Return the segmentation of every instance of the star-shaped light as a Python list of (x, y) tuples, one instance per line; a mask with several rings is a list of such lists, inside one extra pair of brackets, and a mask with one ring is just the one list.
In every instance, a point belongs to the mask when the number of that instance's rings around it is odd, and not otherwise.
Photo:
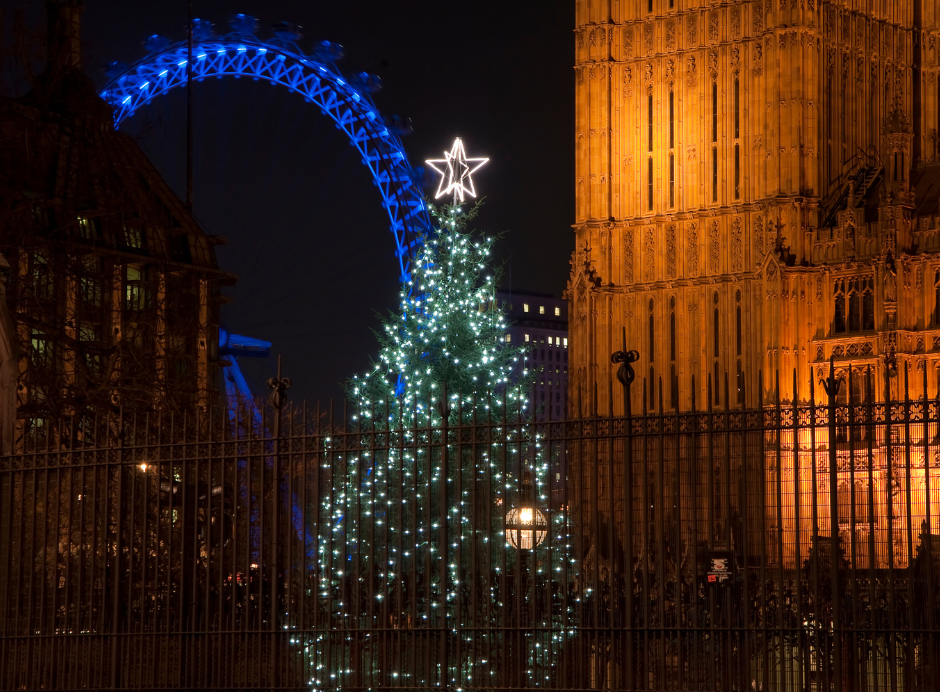
[(445, 159), (435, 160), (426, 160), (427, 164), (442, 176), (435, 198), (439, 198), (448, 193), (453, 193), (455, 203), (465, 201), (465, 194), (476, 198), (476, 194), (471, 175), (488, 162), (488, 158), (467, 158), (462, 140), (458, 136), (455, 140), (451, 150), (445, 153)]

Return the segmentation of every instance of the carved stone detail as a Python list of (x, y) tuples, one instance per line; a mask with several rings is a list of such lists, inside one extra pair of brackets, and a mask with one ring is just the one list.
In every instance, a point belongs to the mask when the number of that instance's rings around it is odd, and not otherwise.
[(708, 13), (708, 39), (710, 43), (717, 43), (719, 36), (719, 17), (717, 9)]
[(732, 272), (739, 272), (743, 270), (744, 261), (743, 252), (743, 237), (741, 220), (739, 217), (732, 220), (731, 239)]
[(764, 254), (764, 233), (762, 216), (759, 215), (754, 218), (754, 234), (753, 238), (754, 254), (754, 260), (755, 266), (759, 266), (763, 260)]
[(731, 40), (738, 40), (741, 35), (741, 16), (739, 7), (732, 7), (730, 18)]
[(677, 275), (677, 247), (676, 230), (675, 226), (671, 225), (666, 228), (666, 279), (675, 279)]
[(624, 242), (624, 279), (625, 283), (629, 284), (634, 282), (634, 232), (631, 228), (625, 231)]
[(691, 14), (688, 18), (687, 28), (688, 46), (692, 47), (697, 45), (697, 14)]
[(696, 64), (695, 56), (689, 56), (687, 60), (686, 78), (686, 82), (689, 89), (694, 89), (697, 83)]
[(709, 247), (710, 271), (713, 274), (720, 274), (720, 248), (719, 227), (717, 221), (712, 221), (709, 227), (708, 241)]
[(656, 280), (655, 271), (655, 229), (651, 226), (646, 229), (645, 238), (645, 245), (644, 250), (646, 266), (646, 280), (651, 282)]
[(650, 21), (645, 24), (643, 29), (644, 43), (644, 51), (647, 56), (654, 54), (655, 36), (655, 24)]
[(695, 223), (691, 223), (688, 228), (687, 239), (687, 272), (690, 277), (695, 277), (699, 275), (699, 255), (697, 227)]

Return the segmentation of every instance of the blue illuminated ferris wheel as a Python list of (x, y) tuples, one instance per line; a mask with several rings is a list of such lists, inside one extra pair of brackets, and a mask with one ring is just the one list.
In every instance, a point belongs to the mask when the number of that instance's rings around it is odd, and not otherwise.
[[(283, 86), (314, 104), (346, 134), (372, 176), (389, 217), (401, 281), (408, 282), (411, 262), (423, 237), (431, 230), (428, 209), (419, 182), (399, 138), (410, 129), (399, 118), (383, 118), (370, 95), (380, 89), (380, 79), (364, 72), (346, 78), (335, 65), (344, 55), (342, 46), (324, 41), (308, 54), (299, 49), (300, 28), (285, 21), (274, 25), (274, 38), (263, 40), (257, 37), (258, 21), (241, 13), (230, 20), (232, 32), (224, 36), (215, 37), (212, 24), (198, 19), (193, 22), (192, 80), (198, 83), (209, 77), (247, 77)], [(116, 126), (142, 106), (175, 88), (186, 86), (189, 78), (189, 41), (170, 43), (165, 37), (153, 36), (144, 43), (148, 56), (131, 66), (115, 64), (109, 72), (110, 81), (99, 95), (114, 107)], [(244, 337), (225, 335), (231, 344)], [(226, 385), (232, 395), (233, 389), (226, 377)], [(249, 395), (239, 384), (240, 395)]]
[[(192, 79), (198, 83), (209, 77), (248, 77), (283, 86), (314, 104), (342, 130), (359, 152), (381, 195), (383, 205), (388, 213), (402, 280), (407, 280), (411, 257), (420, 239), (431, 227), (423, 193), (399, 138), (409, 129), (398, 119), (385, 119), (376, 107), (370, 95), (380, 88), (380, 79), (364, 72), (345, 78), (334, 64), (343, 56), (342, 46), (324, 41), (310, 54), (304, 54), (296, 44), (300, 37), (299, 27), (283, 22), (274, 26), (275, 37), (265, 41), (256, 37), (257, 20), (244, 15), (236, 15), (231, 22), (233, 32), (216, 38), (210, 23), (199, 19), (194, 22)], [(188, 78), (188, 46), (186, 41), (173, 44), (163, 37), (153, 36), (144, 44), (150, 55), (130, 67), (117, 66), (109, 74), (111, 80), (100, 95), (115, 108), (116, 127), (143, 105), (175, 88), (185, 86)]]
[[(430, 222), (424, 196), (400, 140), (408, 128), (398, 119), (385, 119), (376, 107), (370, 95), (380, 88), (380, 79), (364, 72), (345, 78), (334, 64), (343, 56), (342, 46), (324, 41), (310, 54), (304, 54), (297, 45), (300, 35), (299, 28), (284, 21), (274, 26), (274, 38), (262, 40), (255, 35), (258, 21), (245, 15), (236, 15), (231, 20), (232, 33), (215, 38), (211, 23), (201, 20), (194, 21), (192, 80), (200, 82), (209, 77), (248, 77), (280, 85), (302, 96), (335, 122), (361, 154), (363, 164), (369, 169), (389, 217), (402, 281), (407, 280), (411, 257), (421, 237), (430, 230)], [(102, 98), (114, 106), (116, 127), (143, 105), (175, 88), (185, 86), (188, 78), (188, 46), (186, 41), (172, 44), (163, 37), (153, 36), (144, 44), (150, 55), (130, 67), (118, 66), (109, 73), (111, 80), (101, 93)]]

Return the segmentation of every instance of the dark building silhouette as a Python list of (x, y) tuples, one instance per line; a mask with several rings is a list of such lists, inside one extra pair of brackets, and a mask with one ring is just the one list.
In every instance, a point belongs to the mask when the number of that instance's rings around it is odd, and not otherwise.
[(213, 247), (223, 239), (208, 235), (132, 140), (114, 129), (111, 108), (99, 96), (80, 66), (80, 22), (82, 2), (47, 2), (49, 25), (48, 62), (45, 71), (34, 79), (32, 88), (23, 98), (0, 97), (0, 249), (10, 264), (7, 298), (18, 348), (16, 411), (18, 432), (42, 426), (44, 419), (89, 413), (205, 410), (216, 397), (219, 294), (220, 284), (233, 278), (219, 271)]

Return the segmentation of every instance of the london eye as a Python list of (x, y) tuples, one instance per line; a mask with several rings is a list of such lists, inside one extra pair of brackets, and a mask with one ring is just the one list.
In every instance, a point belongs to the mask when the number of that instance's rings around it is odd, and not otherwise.
[[(113, 64), (101, 96), (113, 106), (116, 127), (154, 100), (190, 83), (198, 84), (209, 78), (246, 78), (283, 87), (314, 105), (335, 124), (358, 153), (380, 196), (380, 201), (387, 215), (399, 280), (408, 281), (410, 260), (418, 242), (431, 226), (422, 188), (400, 140), (410, 129), (399, 117), (385, 117), (376, 106), (372, 96), (382, 86), (378, 77), (362, 72), (347, 76), (336, 65), (343, 56), (343, 47), (323, 40), (306, 53), (300, 48), (301, 28), (288, 22), (275, 23), (271, 38), (259, 38), (257, 19), (240, 13), (230, 19), (230, 33), (216, 37), (212, 24), (203, 20), (193, 20), (192, 47), (187, 40), (172, 42), (156, 34), (143, 43), (148, 55), (131, 65)], [(266, 355), (271, 343), (221, 331), (220, 354), (229, 357), (232, 363), (223, 376), (227, 400), (252, 401), (252, 394), (238, 364), (238, 356)]]

